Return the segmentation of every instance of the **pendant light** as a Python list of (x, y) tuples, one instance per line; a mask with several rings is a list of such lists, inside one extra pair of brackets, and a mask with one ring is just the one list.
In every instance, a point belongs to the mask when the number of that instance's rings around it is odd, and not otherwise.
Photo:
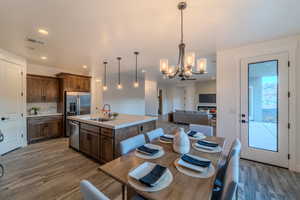
[(207, 73), (207, 60), (206, 58), (202, 58), (197, 60), (197, 65), (195, 68), (195, 57), (196, 57), (194, 52), (186, 52), (185, 50), (186, 46), (184, 42), (183, 27), (183, 11), (187, 8), (187, 4), (184, 0), (183, 2), (179, 2), (177, 6), (180, 12), (180, 27), (181, 33), (180, 31), (181, 38), (179, 46), (179, 53), (178, 62), (176, 66), (169, 66), (168, 59), (161, 59), (160, 62), (160, 71), (165, 79), (166, 78), (172, 79), (178, 77), (182, 80), (197, 80), (192, 78), (193, 73), (194, 74), (198, 75)]
[(133, 83), (134, 88), (138, 88), (139, 87), (138, 76), (138, 71), (137, 66), (138, 68), (137, 63), (139, 52), (134, 52), (135, 56), (136, 56), (136, 60), (135, 73), (135, 80), (134, 85)]
[(104, 66), (104, 80), (103, 87), (103, 91), (107, 91), (108, 90), (107, 83), (107, 66), (108, 62), (106, 61), (103, 62)]
[(118, 82), (117, 89), (121, 90), (123, 87), (121, 83), (121, 79), (120, 68), (120, 62), (122, 58), (121, 57), (117, 57), (118, 63)]

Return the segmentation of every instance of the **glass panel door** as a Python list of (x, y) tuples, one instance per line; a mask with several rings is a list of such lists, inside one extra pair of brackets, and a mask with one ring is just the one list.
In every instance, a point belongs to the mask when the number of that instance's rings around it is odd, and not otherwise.
[(248, 64), (248, 87), (249, 93), (248, 97), (249, 107), (249, 116), (248, 137), (249, 146), (255, 148), (272, 151), (278, 151), (278, 94), (278, 60), (273, 60), (269, 61)]
[(241, 121), (240, 125), (241, 129), (242, 157), (248, 159), (284, 167), (288, 167), (288, 115), (289, 111), (288, 102), (288, 69), (287, 65), (288, 59), (288, 54), (275, 54), (273, 55), (257, 57), (242, 60), (241, 69)]

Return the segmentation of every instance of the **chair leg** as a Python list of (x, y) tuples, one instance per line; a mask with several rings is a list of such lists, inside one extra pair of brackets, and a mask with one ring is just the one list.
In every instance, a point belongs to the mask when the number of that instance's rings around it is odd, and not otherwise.
[(125, 195), (126, 191), (126, 187), (123, 183), (122, 185), (122, 200), (126, 200), (126, 193)]

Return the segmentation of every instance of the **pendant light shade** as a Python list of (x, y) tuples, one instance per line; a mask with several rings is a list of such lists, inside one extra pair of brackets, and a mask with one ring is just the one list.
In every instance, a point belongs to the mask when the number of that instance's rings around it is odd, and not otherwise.
[(121, 90), (123, 87), (121, 83), (120, 65), (122, 65), (120, 63), (122, 58), (121, 57), (117, 57), (118, 63), (118, 82), (117, 89)]
[(107, 66), (108, 62), (106, 61), (103, 62), (104, 66), (104, 80), (103, 87), (103, 91), (107, 91), (108, 90), (107, 83)]
[(133, 83), (134, 88), (138, 88), (139, 87), (138, 76), (138, 68), (137, 70), (138, 66), (137, 65), (139, 52), (134, 52), (134, 53), (136, 57), (135, 73), (135, 80), (134, 85)]

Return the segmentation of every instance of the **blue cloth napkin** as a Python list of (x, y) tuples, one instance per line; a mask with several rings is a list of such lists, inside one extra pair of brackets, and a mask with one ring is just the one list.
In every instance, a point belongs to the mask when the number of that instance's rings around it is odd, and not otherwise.
[(173, 141), (173, 138), (171, 138), (166, 136), (162, 136), (159, 138), (165, 141)]
[(196, 142), (200, 145), (201, 145), (209, 147), (216, 147), (219, 145), (217, 143), (204, 141), (202, 140), (200, 140)]
[(187, 136), (194, 137), (195, 133), (196, 134), (198, 133), (195, 131), (191, 131), (187, 134), (189, 135)]
[(142, 146), (137, 148), (138, 151), (145, 154), (150, 155), (154, 155), (158, 153), (160, 151), (157, 149), (153, 149), (148, 147), (144, 145)]
[(197, 166), (204, 167), (209, 167), (211, 163), (211, 161), (205, 161), (194, 158), (186, 154), (182, 156), (181, 159), (186, 162)]
[(163, 176), (167, 169), (166, 167), (162, 166), (157, 164), (149, 173), (140, 179), (139, 180), (141, 183), (149, 187), (154, 187), (157, 183), (157, 182), (161, 177), (162, 176)]

